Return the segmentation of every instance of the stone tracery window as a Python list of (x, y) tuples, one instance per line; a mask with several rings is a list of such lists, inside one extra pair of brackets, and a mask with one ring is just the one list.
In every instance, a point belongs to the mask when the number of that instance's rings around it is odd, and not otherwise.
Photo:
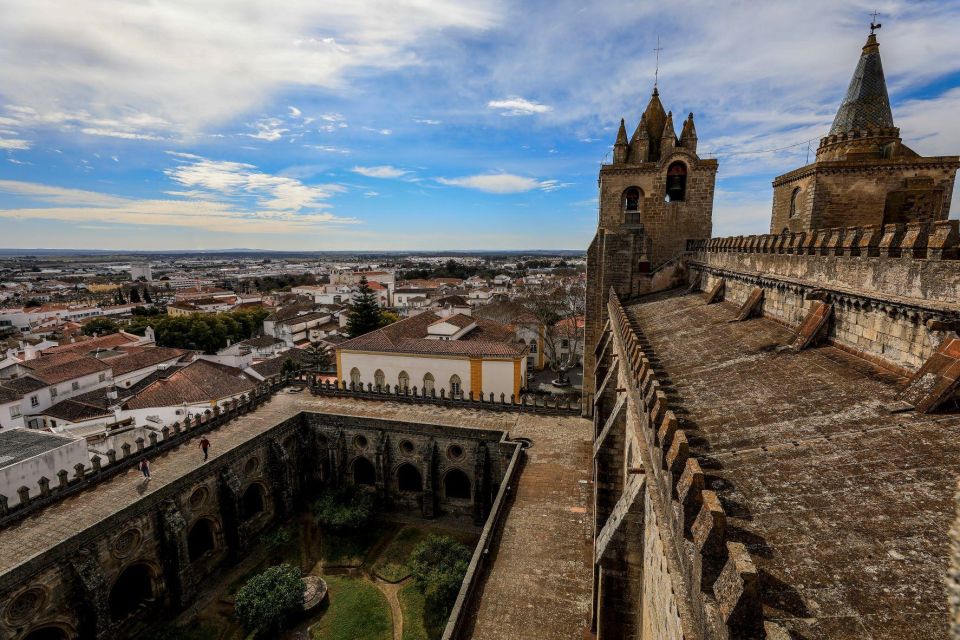
[(375, 377), (374, 383), (375, 387), (378, 392), (383, 391), (385, 386), (385, 375), (383, 371), (379, 369), (375, 370), (374, 379)]
[(433, 375), (429, 372), (424, 375), (423, 380), (423, 389), (424, 395), (428, 396), (432, 395), (435, 389), (435, 380)]
[(461, 379), (458, 375), (454, 374), (450, 379), (450, 397), (455, 399), (459, 399), (463, 396)]
[(410, 379), (409, 374), (405, 371), (401, 371), (398, 376), (398, 384), (402, 392), (408, 391), (410, 387)]
[(350, 380), (353, 385), (357, 386), (361, 385), (361, 376), (360, 372), (358, 368), (355, 367), (350, 370)]

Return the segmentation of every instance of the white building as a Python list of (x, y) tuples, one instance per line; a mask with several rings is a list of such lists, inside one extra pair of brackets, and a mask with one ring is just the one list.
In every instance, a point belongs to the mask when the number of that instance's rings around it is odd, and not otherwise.
[(133, 263), (130, 267), (131, 280), (136, 281), (142, 278), (148, 282), (152, 282), (152, 269), (150, 263), (146, 262), (141, 263)]
[(471, 392), (476, 396), (482, 392), (487, 399), (492, 391), (496, 400), (518, 396), (526, 384), (527, 369), (524, 365), (528, 347), (516, 342), (511, 328), (491, 321), (445, 310), (430, 310), (340, 344), (336, 351), (338, 380), (363, 386), (413, 388), (440, 396), (441, 388), (447, 397), (468, 397)]
[(20, 503), (19, 489), (26, 486), (29, 490), (29, 497), (34, 498), (40, 495), (40, 478), (46, 478), (52, 487), (58, 484), (57, 472), (67, 470), (72, 478), (75, 471), (75, 465), (89, 466), (89, 456), (85, 440), (26, 429), (14, 429), (0, 431), (0, 494), (7, 497), (9, 507)]

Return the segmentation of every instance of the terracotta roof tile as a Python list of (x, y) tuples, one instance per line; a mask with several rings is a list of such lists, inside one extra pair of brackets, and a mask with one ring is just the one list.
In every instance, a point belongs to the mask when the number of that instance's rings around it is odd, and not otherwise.
[(184, 403), (194, 404), (214, 401), (252, 391), (255, 386), (254, 380), (237, 369), (205, 360), (198, 360), (175, 372), (167, 378), (155, 381), (138, 394), (129, 399), (124, 406), (129, 409), (147, 408), (180, 405)]

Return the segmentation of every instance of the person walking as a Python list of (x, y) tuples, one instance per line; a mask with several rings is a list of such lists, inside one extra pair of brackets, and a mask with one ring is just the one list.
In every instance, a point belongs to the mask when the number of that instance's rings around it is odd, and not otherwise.
[(149, 462), (145, 457), (140, 463), (139, 468), (143, 475), (146, 480), (148, 480), (151, 478)]
[(203, 452), (204, 457), (203, 460), (207, 461), (208, 459), (210, 443), (206, 436), (203, 436), (199, 442), (199, 446)]

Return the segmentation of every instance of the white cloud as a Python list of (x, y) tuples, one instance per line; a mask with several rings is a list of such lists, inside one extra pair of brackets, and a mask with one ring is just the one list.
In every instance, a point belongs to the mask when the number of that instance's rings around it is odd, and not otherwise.
[(545, 191), (552, 191), (567, 185), (554, 180), (539, 181), (535, 179), (506, 173), (497, 173), (495, 174), (483, 174), (453, 178), (437, 178), (437, 182), (444, 185), (461, 187), (474, 189), (490, 193), (505, 194), (525, 192), (537, 189)]
[(412, 120), (416, 123), (434, 126), (442, 124), (440, 120), (430, 119), (424, 119), (415, 118)]
[(282, 127), (283, 121), (278, 118), (264, 118), (248, 125), (257, 131), (253, 134), (245, 134), (248, 136), (254, 138), (272, 142), (281, 139), (285, 133), (290, 129)]
[(552, 111), (553, 107), (548, 105), (536, 102), (520, 97), (511, 97), (501, 100), (490, 100), (487, 105), (488, 108), (500, 110), (502, 116), (518, 116), (531, 115), (545, 113)]
[(303, 115), (302, 114), (301, 110), (293, 106), (288, 106), (288, 110), (289, 110), (291, 116), (295, 118), (299, 118)]
[(408, 175), (409, 171), (386, 165), (379, 166), (354, 166), (352, 172), (368, 177), (379, 178), (399, 178)]
[(310, 148), (329, 153), (349, 154), (351, 150), (327, 145), (322, 145), (304, 144), (303, 147)]
[(319, 185), (308, 185), (295, 178), (264, 173), (257, 170), (255, 166), (244, 163), (212, 160), (188, 154), (174, 154), (180, 160), (180, 164), (165, 171), (166, 175), (177, 184), (192, 190), (204, 193), (209, 197), (223, 197), (237, 200), (253, 199), (258, 207), (274, 211), (295, 211), (325, 208), (331, 206), (326, 202), (333, 194), (345, 191), (344, 186), (331, 184)]
[(30, 141), (16, 138), (0, 138), (0, 149), (9, 150), (29, 150), (33, 144)]
[(0, 193), (30, 197), (34, 202), (54, 205), (0, 209), (0, 218), (33, 220), (44, 219), (75, 223), (102, 223), (190, 228), (225, 233), (283, 234), (316, 232), (319, 226), (357, 224), (357, 220), (350, 218), (340, 218), (328, 212), (304, 212), (289, 210), (249, 211), (216, 200), (180, 199), (134, 199), (96, 192), (58, 187), (28, 182), (0, 180)]
[(392, 134), (392, 130), (387, 128), (380, 129), (364, 126), (363, 129), (364, 130), (381, 134), (382, 135), (388, 136)]
[[(210, 6), (190, 0), (172, 0), (161, 3), (127, 3), (119, 6), (112, 0), (87, 0), (82, 3), (63, 3), (56, 0), (4, 3), (0, 32), (0, 91), (6, 100), (45, 112), (60, 104), (72, 104), (98, 118), (116, 118), (127, 108), (155, 114), (169, 123), (169, 132), (197, 132), (262, 107), (265, 97), (282, 88), (304, 86), (331, 89), (341, 87), (349, 71), (361, 69), (395, 69), (421, 62), (416, 53), (427, 35), (463, 30), (475, 32), (493, 27), (499, 19), (497, 9), (459, 0), (407, 0), (368, 2), (289, 0), (279, 12), (273, 0), (251, 0), (217, 3), (213, 20)], [(336, 35), (316, 38), (317, 30)]]

